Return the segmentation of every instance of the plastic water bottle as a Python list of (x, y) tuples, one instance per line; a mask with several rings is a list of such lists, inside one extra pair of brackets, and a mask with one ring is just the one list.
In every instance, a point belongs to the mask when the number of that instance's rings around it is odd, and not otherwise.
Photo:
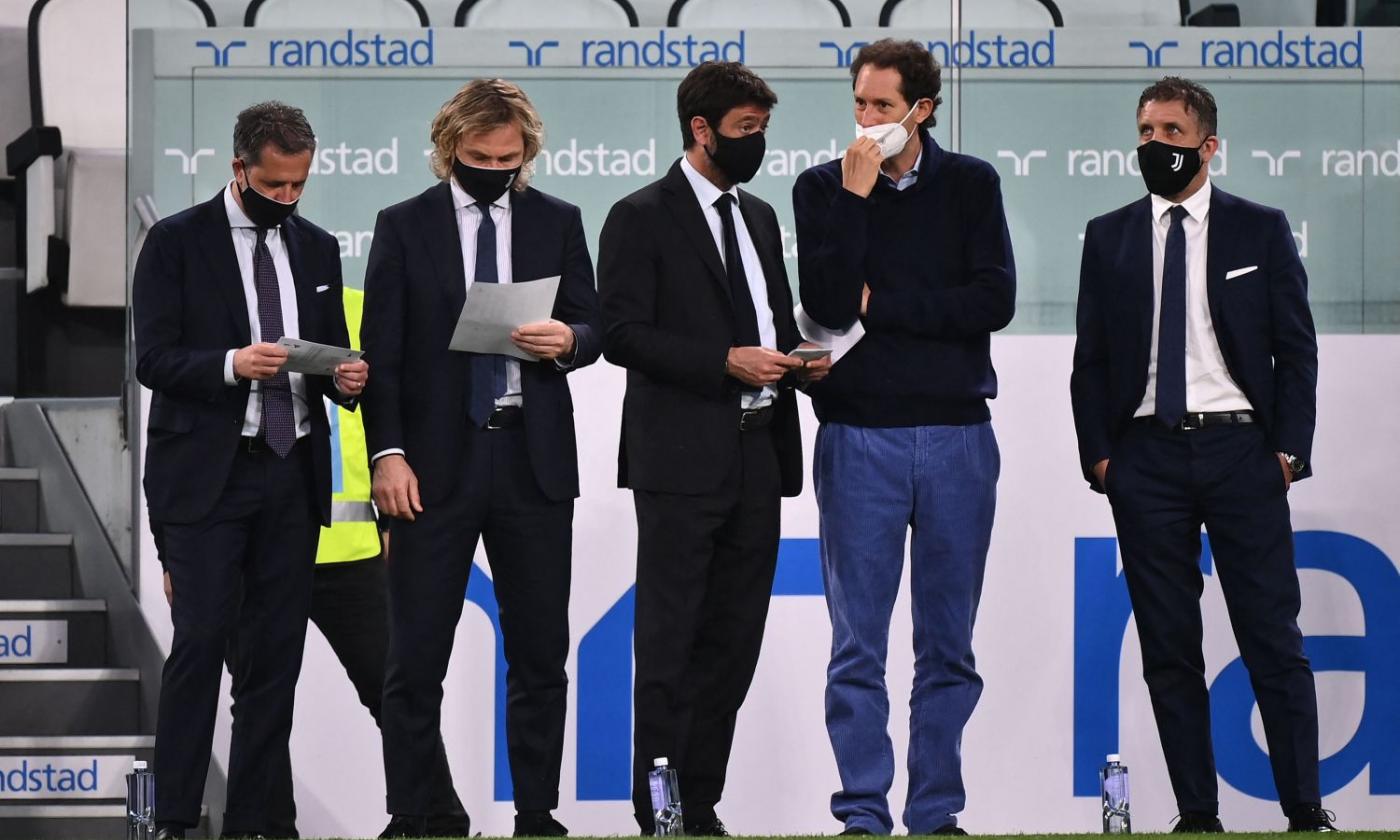
[(1108, 754), (1100, 774), (1101, 782), (1102, 822), (1104, 834), (1131, 834), (1128, 767), (1120, 762), (1120, 754)]
[(144, 760), (134, 760), (132, 767), (132, 772), (126, 775), (126, 796), (127, 836), (128, 840), (151, 840), (155, 837), (154, 812), (154, 800), (155, 792), (154, 775)]
[(668, 760), (665, 756), (654, 759), (654, 768), (649, 774), (649, 786), (654, 818), (654, 836), (679, 836), (683, 834), (683, 819), (677, 772), (668, 766)]

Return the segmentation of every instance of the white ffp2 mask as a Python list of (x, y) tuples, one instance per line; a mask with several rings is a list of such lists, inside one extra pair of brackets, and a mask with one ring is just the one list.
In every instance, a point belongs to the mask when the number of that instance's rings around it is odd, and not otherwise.
[(877, 143), (883, 157), (888, 160), (899, 154), (906, 146), (911, 136), (910, 132), (904, 127), (904, 123), (908, 120), (917, 104), (917, 100), (903, 119), (895, 123), (889, 123), (867, 126), (856, 125), (856, 137), (868, 137)]

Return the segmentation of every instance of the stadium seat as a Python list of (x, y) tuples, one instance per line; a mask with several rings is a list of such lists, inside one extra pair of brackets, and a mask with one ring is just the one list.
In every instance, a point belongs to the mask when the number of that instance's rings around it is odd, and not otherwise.
[(129, 4), (129, 29), (150, 28), (196, 28), (216, 26), (215, 15), (206, 0), (141, 0)]
[(751, 0), (675, 0), (668, 14), (668, 26), (732, 28), (737, 25), (760, 27), (799, 28), (833, 27), (837, 26), (848, 27), (852, 24), (849, 13), (841, 0), (766, 0), (762, 3), (756, 3)]
[[(1020, 27), (1063, 26), (1064, 21), (1058, 6), (1053, 0), (979, 0), (975, 3), (965, 2), (961, 3), (961, 24), (963, 28), (970, 26)], [(908, 27), (930, 26), (948, 28), (952, 19), (952, 0), (886, 0), (881, 9), (879, 22), (881, 26)]]
[(457, 8), (454, 19), (455, 26), (503, 28), (524, 28), (539, 27), (544, 20), (551, 27), (634, 27), (638, 25), (637, 13), (628, 0), (463, 0)]
[(412, 28), (429, 26), (428, 15), (419, 0), (252, 0), (244, 14), (244, 25), (248, 27), (334, 27), (355, 26)]

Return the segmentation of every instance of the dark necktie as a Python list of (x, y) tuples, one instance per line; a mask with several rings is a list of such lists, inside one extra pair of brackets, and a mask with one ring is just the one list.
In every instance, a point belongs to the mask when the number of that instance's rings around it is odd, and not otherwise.
[[(270, 378), (260, 381), (261, 411), (260, 431), (269, 448), (280, 457), (286, 458), (296, 440), (296, 427), (289, 376), (284, 370)], [(285, 335), (277, 272), (266, 241), (268, 228), (257, 228), (257, 239), (253, 256), (254, 287), (256, 291), (261, 342), (275, 343)]]
[[(495, 406), (496, 400), (506, 393), (506, 357), (498, 354), (473, 354), (472, 359), (469, 416), (477, 426), (485, 427)], [(496, 226), (491, 216), (489, 203), (476, 202), (481, 217), (476, 234), (475, 265), (473, 283), (498, 283)]]
[(760, 346), (760, 339), (754, 301), (750, 292), (738, 240), (733, 208), (736, 202), (733, 195), (724, 192), (715, 202), (722, 224), (726, 273), (731, 293), (735, 327), (735, 346)]
[(1164, 252), (1156, 373), (1155, 416), (1166, 426), (1173, 427), (1180, 423), (1186, 411), (1186, 252), (1183, 220), (1187, 213), (1184, 207), (1177, 205), (1170, 209), (1171, 223), (1167, 234)]

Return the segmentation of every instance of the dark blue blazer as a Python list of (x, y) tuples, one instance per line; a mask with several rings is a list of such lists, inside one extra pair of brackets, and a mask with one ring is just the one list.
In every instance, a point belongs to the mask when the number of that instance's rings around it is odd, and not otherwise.
[[(1207, 296), (1214, 329), (1228, 372), (1248, 398), (1274, 449), (1299, 457), (1308, 465), (1298, 479), (1311, 475), (1311, 452), (1316, 416), (1317, 345), (1307, 296), (1307, 280), (1284, 212), (1242, 199), (1213, 186), (1207, 232)], [(1150, 197), (1146, 197), (1089, 222), (1084, 239), (1071, 392), (1082, 470), (1092, 486), (1092, 465), (1112, 456), (1114, 445), (1144, 397), (1155, 308)], [(1252, 266), (1258, 269), (1226, 280), (1229, 271)]]
[[(379, 212), (367, 268), (361, 340), (374, 374), (362, 400), (369, 454), (400, 448), (417, 477), (424, 505), (441, 500), (451, 492), (459, 475), (471, 384), (470, 354), (449, 350), (449, 343), (465, 300), (466, 281), (459, 233), (450, 185), (444, 181), (416, 196)], [(577, 339), (572, 371), (593, 363), (601, 354), (601, 331), (593, 270), (578, 207), (530, 188), (511, 192), (512, 280), (518, 282), (561, 276), (552, 317), (571, 326)], [(578, 497), (579, 487), (572, 400), (565, 372), (552, 362), (520, 363), (526, 439), (535, 478), (548, 499), (563, 500)]]
[[(227, 351), (249, 345), (251, 338), (247, 304), (221, 191), (210, 200), (156, 223), (149, 233), (136, 263), (132, 294), (138, 380), (153, 391), (148, 420), (144, 484), (151, 520), (179, 524), (197, 521), (213, 510), (226, 482), (238, 446), (251, 385), (246, 380), (229, 387), (223, 377)], [(338, 243), (333, 236), (299, 216), (291, 216), (282, 226), (297, 297), (299, 335), (307, 340), (342, 347), (349, 346), (342, 301), (342, 278)], [(306, 376), (317, 511), (324, 526), (330, 523), (331, 475), (328, 419), (319, 399), (323, 395), (352, 409), (355, 402), (340, 395), (329, 376)]]

